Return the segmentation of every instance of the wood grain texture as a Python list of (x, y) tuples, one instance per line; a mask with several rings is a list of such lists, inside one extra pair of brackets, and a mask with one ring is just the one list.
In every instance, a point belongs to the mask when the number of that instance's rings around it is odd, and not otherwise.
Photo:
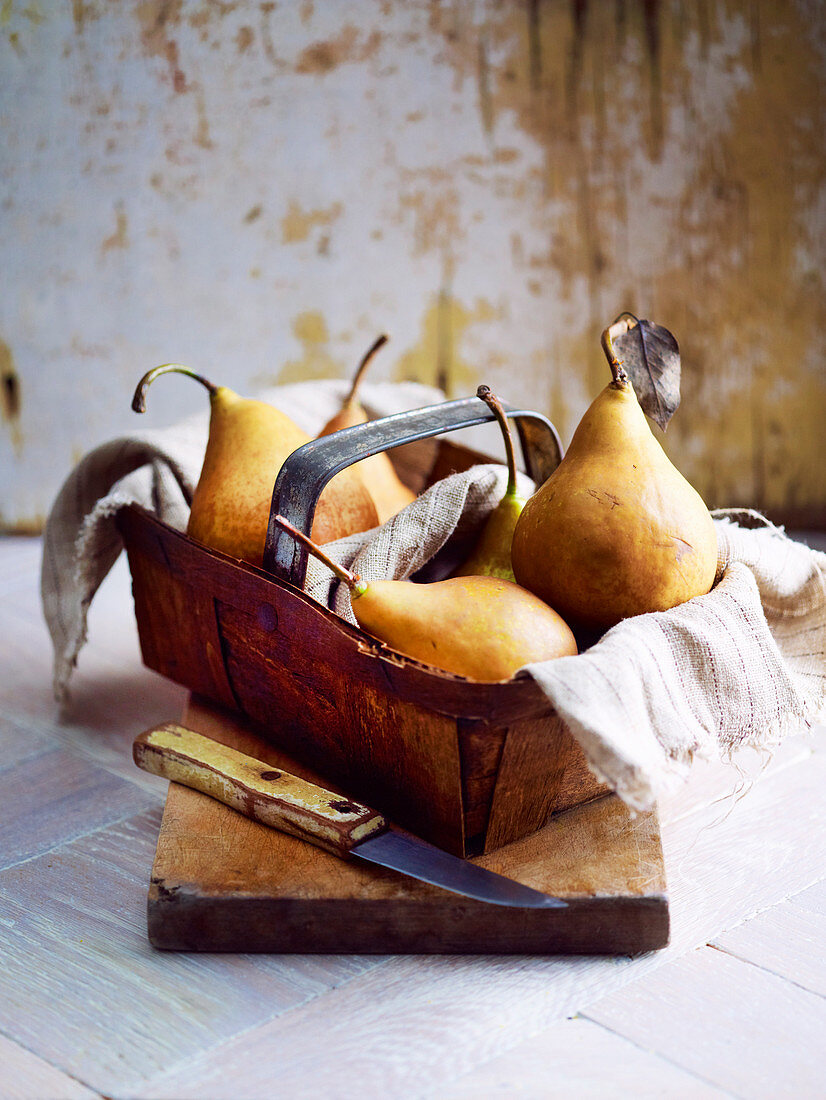
[(666, 864), (675, 877), (670, 890), (674, 937), (688, 946), (707, 942), (718, 931), (731, 928), (750, 916), (795, 894), (821, 877), (826, 863), (826, 806), (818, 793), (826, 779), (826, 728), (820, 727), (812, 740), (805, 739), (803, 753), (788, 753), (789, 763), (763, 775), (742, 797), (715, 798), (700, 812), (684, 813), (686, 790), (678, 794), (682, 813), (669, 823), (667, 805), (663, 807), (662, 833)]
[(548, 820), (551, 815), (607, 794), (610, 788), (597, 782), (587, 765), (584, 755), (558, 716), (552, 714), (540, 719), (526, 718), (512, 724), (508, 729), (499, 763), (488, 823), (487, 850), (491, 850), (536, 830)]
[(303, 1003), (365, 971), (371, 964), (368, 959), (314, 956), (285, 959), (231, 955), (193, 957), (156, 952), (146, 942), (146, 889), (160, 818), (160, 807), (61, 846), (0, 874), (0, 950), (5, 964), (0, 969), (0, 1032), (107, 1096), (129, 1094), (149, 1078), (277, 1015)]
[(0, 770), (11, 768), (58, 747), (59, 743), (54, 739), (34, 729), (31, 725), (6, 716), (0, 716)]
[(4, 1100), (101, 1100), (100, 1095), (12, 1041), (0, 1035), (0, 1087)]
[[(263, 827), (189, 788), (171, 784), (164, 814), (149, 893), (149, 936), (155, 946), (184, 950), (229, 950), (472, 953), (636, 953), (665, 945), (668, 933), (668, 914), (659, 834), (654, 813), (633, 818), (617, 797), (606, 798), (558, 817), (542, 831), (477, 859), (482, 866), (570, 902), (565, 910), (515, 910), (473, 901), (362, 861), (348, 863), (282, 833)], [(256, 743), (251, 729), (206, 705), (194, 701), (186, 711), (185, 724), (266, 761), (266, 766), (297, 773), (316, 783), (321, 778), (263, 742)]]
[(826, 917), (826, 877), (790, 899), (790, 903), (793, 907), (802, 909)]
[(542, 1031), (438, 1091), (439, 1100), (479, 1100), (483, 1098), (534, 1100), (603, 1100), (611, 1097), (638, 1100), (718, 1100), (728, 1094), (675, 1065), (585, 1018), (574, 1017)]
[[(52, 692), (52, 658), (48, 632), (39, 614), (19, 612), (3, 604), (0, 638), (0, 719), (14, 723), (36, 736), (50, 736), (66, 750), (149, 790), (162, 791), (156, 780), (136, 770), (131, 760), (131, 741), (146, 725), (179, 715), (187, 694), (180, 686), (140, 666), (134, 656), (129, 660), (107, 655), (105, 642), (100, 648), (92, 642), (84, 648), (72, 683), (71, 696), (63, 713), (59, 713)], [(128, 591), (121, 588), (123, 612), (129, 615)]]
[(138, 735), (133, 747), (134, 762), (143, 769), (203, 794), (262, 824), (317, 845), (345, 859), (355, 846), (370, 837), (387, 830), (387, 822), (376, 811), (334, 793), (282, 769), (276, 769), (256, 758), (176, 723), (167, 723)]
[[(534, 1081), (542, 1086), (535, 1095), (589, 1095), (583, 1073), (593, 1074), (595, 1095), (618, 1095), (615, 1085), (638, 1075), (642, 1095), (664, 1065), (662, 1056), (649, 1052), (647, 1027), (626, 1060), (627, 1040), (603, 1030), (608, 1045), (568, 1033), (571, 1052), (584, 1052), (572, 1066), (555, 1034), (571, 1014), (619, 988), (644, 987), (666, 962), (774, 907), (778, 902), (826, 918), (826, 882), (811, 886), (826, 864), (822, 808), (824, 731), (784, 742), (767, 766), (752, 754), (738, 754), (736, 768), (696, 762), (686, 786), (660, 806), (674, 922), (673, 943), (665, 952), (632, 960), (502, 958), (368, 958), (192, 956), (151, 952), (145, 938), (146, 891), (161, 807), (56, 848), (0, 875), (0, 1063), (15, 1065), (5, 1042), (111, 1096), (273, 1097), (274, 1081), (285, 1095), (317, 1098), (321, 1088), (343, 1100), (418, 1094), (448, 1096), (466, 1080), (496, 1086), (500, 1065), (513, 1069), (512, 1089), (502, 1095), (529, 1095)], [(18, 538), (0, 542), (0, 729), (12, 721), (12, 765), (57, 745), (162, 797), (166, 784), (135, 769), (129, 754), (132, 737), (150, 723), (181, 715), (184, 690), (140, 666), (125, 561), (116, 566), (93, 605), (90, 640), (79, 661), (68, 718), (58, 723), (51, 696), (49, 644), (38, 611), (36, 560), (28, 540), (14, 583), (3, 586)], [(776, 1012), (778, 1031), (795, 1024), (795, 1004), (761, 984), (751, 986), (754, 1004)], [(726, 1001), (702, 993), (697, 1005), (713, 1029), (725, 1027)], [(650, 1027), (670, 1028), (680, 1040), (682, 1019), (661, 1013)], [(748, 1046), (731, 1044), (731, 1061), (752, 1057)], [(703, 1096), (701, 1083), (692, 1086), (676, 1096)], [(753, 783), (739, 793), (740, 768)], [(678, 974), (671, 983), (675, 993), (684, 982)], [(61, 1097), (57, 1085), (40, 1094)], [(675, 1078), (662, 1079), (665, 1097)], [(781, 939), (766, 944), (780, 955)]]
[(0, 867), (7, 866), (41, 853), (63, 842), (134, 814), (156, 801), (152, 796), (133, 784), (118, 778), (71, 753), (56, 748), (0, 772), (0, 805), (3, 811), (0, 826)]
[(484, 850), (500, 763), (507, 733), (504, 727), (493, 732), (488, 725), (471, 720), (460, 719), (457, 724), (461, 777), (461, 794), (464, 816), (466, 851), (470, 854), (477, 854)]
[(824, 952), (822, 915), (803, 905), (797, 904), (793, 898), (758, 915), (711, 940), (712, 946), (735, 957), (788, 980), (811, 992), (826, 996), (826, 952)]
[[(313, 768), (323, 772), (352, 795), (385, 812), (392, 812), (396, 819), (431, 842), (460, 854), (465, 844), (460, 763), (455, 720), (396, 695), (384, 677), (377, 683), (374, 675), (365, 680), (364, 663), (369, 653), (359, 654), (358, 664), (344, 669), (314, 632), (315, 610), (291, 600), (279, 605), (278, 637), (267, 636), (256, 616), (221, 605), (222, 632), (227, 644), (229, 673), (247, 714), (272, 741)], [(258, 660), (249, 660), (250, 646), (255, 647)]]
[(826, 1033), (826, 1000), (753, 966), (716, 950), (705, 948), (666, 965), (644, 984), (638, 982), (596, 1004), (586, 1012), (589, 1018), (667, 1058), (705, 1080), (735, 1094), (761, 1100), (822, 1096), (823, 1092), (823, 1037)]
[[(193, 578), (190, 584), (175, 576), (166, 561), (143, 555), (140, 561), (139, 580), (133, 587), (135, 610), (144, 661), (147, 666), (178, 682), (183, 682), (192, 690), (208, 696), (218, 703), (232, 707), (238, 705), (224, 665), (221, 639), (217, 624), (215, 599), (211, 587), (200, 578)], [(130, 563), (136, 571), (135, 559), (130, 556)], [(177, 623), (172, 637), (169, 631)]]
[[(477, 683), (424, 665), (393, 651), (292, 587), (283, 585), (254, 567), (209, 550), (137, 507), (131, 506), (120, 511), (117, 518), (131, 555), (166, 568), (167, 576), (191, 586), (208, 586), (219, 603), (253, 617), (264, 631), (267, 651), (273, 647), (273, 635), (282, 645), (304, 646), (303, 640), (293, 636), (279, 623), (280, 601), (284, 597), (283, 609), (291, 628), (299, 627), (312, 634), (321, 634), (336, 650), (340, 674), (358, 670), (368, 685), (391, 687), (395, 696), (415, 704), (427, 695), (438, 712), (495, 723), (543, 714), (548, 710), (547, 700), (537, 685), (528, 677), (501, 683)], [(175, 657), (165, 649), (165, 657), (174, 668)], [(377, 654), (384, 656), (381, 662), (370, 659)]]
[[(315, 1096), (324, 1089), (367, 1100), (401, 1092), (439, 1093), (446, 1085), (521, 1042), (637, 979), (642, 987), (662, 965), (811, 883), (826, 861), (826, 812), (821, 795), (826, 776), (826, 729), (819, 730), (814, 741), (817, 751), (763, 774), (746, 797), (726, 807), (722, 817), (717, 791), (708, 802), (696, 786), (694, 812), (685, 813), (687, 791), (681, 792), (678, 817), (669, 824), (668, 804), (663, 806), (663, 840), (671, 883), (672, 941), (667, 950), (635, 959), (391, 959), (352, 983), (230, 1042), (181, 1071), (172, 1071), (157, 1080), (143, 1095), (174, 1093), (181, 1097), (234, 1098), (240, 1090), (250, 1099), (270, 1096), (271, 1078), (267, 1067), (279, 1065), (279, 1086), (296, 1098)], [(326, 1056), (321, 1064), (316, 1053), (323, 1047)], [(722, 1010), (717, 1005), (710, 1014), (715, 1019)], [(797, 814), (783, 812), (794, 804)], [(785, 828), (775, 826), (782, 816)]]
[(700, 804), (707, 807), (710, 815), (716, 810), (716, 817), (709, 817), (710, 827), (723, 822), (740, 801), (749, 799), (754, 788), (785, 769), (811, 761), (813, 752), (820, 754), (823, 750), (824, 727), (817, 727), (809, 733), (802, 732), (790, 737), (778, 746), (769, 750), (746, 747), (739, 749), (730, 760), (695, 760), (684, 784), (677, 788), (659, 806), (664, 821), (672, 825), (689, 816), (696, 814)]

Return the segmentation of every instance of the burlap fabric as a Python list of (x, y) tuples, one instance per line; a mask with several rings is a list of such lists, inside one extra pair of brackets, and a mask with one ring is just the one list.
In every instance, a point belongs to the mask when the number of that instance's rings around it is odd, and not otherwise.
[[(823, 716), (826, 693), (826, 555), (789, 539), (755, 512), (717, 513), (722, 562), (719, 581), (711, 592), (670, 611), (641, 616), (621, 622), (581, 655), (526, 667), (580, 742), (592, 770), (634, 808), (644, 809), (684, 777), (694, 757), (726, 756), (743, 744), (766, 748)], [(45, 532), (42, 577), (43, 607), (55, 650), (55, 693), (62, 700), (86, 634), (86, 614), (95, 592), (123, 547), (113, 519), (120, 506), (133, 501), (151, 508), (172, 526), (185, 527), (192, 489), (199, 473), (206, 436), (206, 415), (164, 432), (139, 432), (90, 452), (69, 477), (52, 508)], [(381, 528), (330, 544), (326, 550), (366, 578), (408, 578), (455, 539), (470, 540), (504, 490), (506, 476), (502, 466), (485, 465), (439, 482)], [(344, 387), (334, 382), (285, 387), (266, 395), (313, 434), (336, 410)], [(424, 387), (366, 386), (364, 400), (373, 416), (431, 403), (440, 396)], [(313, 564), (308, 572), (307, 592), (353, 621), (347, 587), (331, 581), (328, 571)]]

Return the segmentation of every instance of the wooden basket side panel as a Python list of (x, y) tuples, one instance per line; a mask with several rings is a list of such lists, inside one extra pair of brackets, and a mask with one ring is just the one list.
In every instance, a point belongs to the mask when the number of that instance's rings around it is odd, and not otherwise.
[(588, 767), (581, 749), (561, 719), (552, 712), (540, 719), (524, 719), (513, 724), (508, 730), (498, 770), (485, 840), (485, 851), (491, 851), (541, 828), (551, 815), (589, 801), (608, 793), (610, 789), (598, 781)]
[(153, 643), (163, 652), (188, 628), (188, 603), (179, 604), (180, 617), (164, 616), (164, 605), (153, 586), (166, 572), (179, 583), (194, 589), (199, 600), (209, 598), (266, 618), (275, 615), (275, 605), (300, 604), (309, 609), (310, 618), (340, 647), (346, 650), (360, 677), (370, 681), (378, 692), (387, 691), (416, 706), (460, 719), (505, 725), (519, 718), (541, 714), (547, 710), (547, 701), (533, 679), (522, 679), (504, 683), (477, 683), (437, 673), (425, 666), (392, 653), (379, 642), (357, 630), (298, 591), (265, 576), (246, 565), (214, 553), (140, 509), (133, 507), (123, 509), (117, 519), (132, 562), (137, 554), (158, 566), (161, 572), (153, 571), (144, 585), (143, 572), (133, 576), (133, 588), (141, 587), (140, 600), (136, 592), (136, 610), (141, 620), (153, 618), (166, 629), (166, 636), (147, 637), (147, 659), (153, 652)]
[(218, 613), (230, 681), (241, 706), (273, 742), (317, 769), (352, 794), (392, 816), (394, 820), (440, 846), (464, 855), (461, 777), (456, 720), (402, 700), (389, 691), (381, 691), (363, 677), (347, 646), (337, 647), (322, 623), (303, 602), (292, 600), (276, 606), (277, 613), (269, 621), (219, 602)]
[(466, 844), (467, 854), (474, 855), (484, 852), (485, 840), (499, 768), (508, 729), (476, 722), (459, 721), (459, 744), (462, 767), (462, 791), (464, 810)]
[(303, 596), (239, 564), (225, 560), (139, 510), (126, 508), (118, 518), (129, 553), (137, 618), (145, 664), (207, 698), (245, 713), (293, 753), (336, 780), (394, 815), (403, 824), (452, 851), (467, 854), (467, 838), (473, 838), (470, 851), (490, 850), (540, 827), (550, 814), (597, 796), (604, 790), (592, 777), (577, 746), (557, 721), (534, 681), (519, 680), (506, 684), (477, 684), (439, 676), (384, 649)]
[(226, 673), (214, 599), (207, 587), (185, 583), (155, 558), (131, 546), (128, 552), (136, 617), (143, 660), (148, 667), (206, 697), (225, 706), (234, 708), (238, 706)]

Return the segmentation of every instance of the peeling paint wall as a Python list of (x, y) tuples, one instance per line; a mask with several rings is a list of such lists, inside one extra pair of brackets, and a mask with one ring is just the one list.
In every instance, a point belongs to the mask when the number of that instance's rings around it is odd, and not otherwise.
[[(677, 334), (683, 354), (683, 404), (664, 441), (671, 456), (712, 505), (751, 505), (792, 524), (826, 526), (824, 315), (826, 23), (818, 0), (527, 0), (510, 2), (354, 0), (347, 4), (86, 0), (53, 6), (41, 0), (1, 0), (0, 15), (0, 522), (9, 530), (36, 527), (73, 462), (92, 445), (136, 426), (128, 403), (139, 374), (161, 361), (179, 360), (243, 391), (267, 382), (348, 374), (379, 330), (393, 338), (375, 365), (375, 376), (437, 382), (453, 396), (473, 392), (479, 381), (551, 415), (566, 439), (607, 376), (599, 345), (600, 329), (624, 308), (659, 321)], [(193, 409), (192, 389), (170, 385), (153, 408), (154, 423), (170, 423)]]

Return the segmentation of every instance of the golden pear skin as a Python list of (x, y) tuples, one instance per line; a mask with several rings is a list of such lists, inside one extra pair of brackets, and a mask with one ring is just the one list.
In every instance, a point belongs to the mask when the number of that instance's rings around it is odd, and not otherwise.
[[(378, 516), (381, 525), (416, 499), (416, 494), (400, 480), (388, 455), (383, 451), (362, 460), (354, 465), (374, 503)], [(357, 390), (367, 367), (376, 352), (387, 340), (387, 336), (380, 336), (363, 357), (356, 372), (349, 392), (340, 411), (328, 421), (319, 433), (319, 438), (343, 429), (368, 422), (368, 415), (357, 399)], [(343, 471), (334, 481), (349, 471)]]
[[(361, 460), (352, 467), (343, 471), (332, 480), (332, 484), (352, 469), (360, 474), (362, 481), (374, 504), (380, 524), (384, 523), (416, 499), (416, 494), (400, 480), (387, 453), (381, 452)], [(319, 434), (320, 438), (354, 425), (368, 422), (368, 416), (360, 405), (345, 407), (328, 422)]]
[(526, 502), (524, 497), (506, 493), (485, 522), (480, 536), (472, 552), (459, 568), (452, 573), (454, 577), (477, 575), (495, 577), (515, 582), (515, 577), (512, 565), (512, 542), (516, 525)]
[(523, 665), (578, 653), (573, 633), (561, 617), (543, 601), (509, 580), (487, 576), (457, 577), (422, 585), (404, 581), (371, 581), (362, 593), (353, 593), (352, 608), (360, 626), (396, 650), (425, 663), (476, 681), (507, 681)]
[(364, 630), (403, 654), (440, 669), (475, 680), (486, 682), (509, 680), (522, 665), (577, 654), (576, 640), (564, 620), (541, 599), (510, 581), (484, 576), (453, 578), (420, 585), (409, 581), (377, 580), (368, 583), (327, 556), (312, 540), (279, 515), (275, 521), (349, 586), (355, 619)]
[(711, 590), (717, 567), (717, 542), (714, 524), (701, 497), (671, 463), (652, 433), (629, 381), (611, 381), (586, 411), (561, 464), (526, 504), (514, 533), (512, 556), (516, 580), (553, 606), (569, 621), (604, 629), (627, 617), (647, 612), (665, 610)]
[[(219, 387), (211, 397), (210, 433), (202, 470), (193, 498), (187, 533), (208, 546), (258, 566), (262, 563), (273, 489), (277, 475), (286, 458), (310, 439), (286, 414), (265, 402), (240, 397), (225, 387)], [(318, 502), (312, 529), (313, 537), (322, 544), (377, 525), (379, 516), (356, 471), (345, 470), (325, 487)]]
[(242, 398), (227, 387), (218, 387), (210, 396), (211, 408), (209, 438), (199, 479), (194, 492), (187, 531), (190, 536), (210, 547), (260, 566), (262, 561), (272, 491), (278, 471), (288, 455), (309, 440), (309, 436), (279, 410), (263, 402)]
[[(206, 386), (210, 395), (210, 416), (209, 435), (200, 477), (193, 494), (187, 534), (207, 546), (260, 567), (262, 563), (273, 490), (277, 475), (287, 456), (311, 439), (284, 412), (265, 402), (242, 397), (227, 387), (214, 385), (188, 369), (171, 364), (147, 373), (137, 388), (132, 408), (143, 412), (145, 389), (158, 374), (173, 370), (191, 376)], [(311, 533), (320, 544), (378, 525), (376, 510), (357, 472), (346, 470), (325, 487), (317, 506)]]
[(502, 431), (507, 455), (508, 481), (504, 495), (486, 520), (476, 544), (467, 559), (453, 572), (453, 576), (485, 575), (515, 581), (511, 558), (512, 542), (516, 524), (527, 500), (517, 492), (515, 453), (507, 417), (501, 402), (487, 385), (480, 385), (477, 390), (477, 397), (484, 401), (494, 413)]

